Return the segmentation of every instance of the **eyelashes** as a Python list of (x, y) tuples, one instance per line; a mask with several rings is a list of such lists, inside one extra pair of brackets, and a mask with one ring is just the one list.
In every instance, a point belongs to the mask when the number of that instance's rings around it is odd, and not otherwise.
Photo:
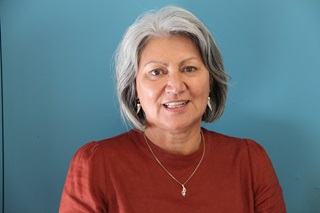
[[(153, 77), (163, 75), (168, 73), (169, 72), (165, 69), (155, 69), (151, 70), (148, 74), (148, 75)], [(181, 71), (182, 72), (190, 73), (194, 72), (198, 70), (198, 68), (194, 66), (186, 66), (182, 68)]]

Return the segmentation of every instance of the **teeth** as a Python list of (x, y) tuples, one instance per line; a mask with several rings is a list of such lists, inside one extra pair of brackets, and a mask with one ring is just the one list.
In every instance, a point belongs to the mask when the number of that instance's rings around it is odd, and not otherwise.
[(183, 106), (189, 102), (187, 101), (183, 101), (185, 102), (172, 102), (164, 104), (165, 107), (170, 108), (177, 108)]

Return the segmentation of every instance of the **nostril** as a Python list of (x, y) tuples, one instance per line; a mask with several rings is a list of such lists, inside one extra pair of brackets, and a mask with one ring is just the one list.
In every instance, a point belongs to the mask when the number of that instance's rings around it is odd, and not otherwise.
[(165, 91), (168, 93), (180, 94), (181, 92), (185, 91), (187, 87), (184, 81), (178, 80), (180, 81), (170, 81), (167, 83)]

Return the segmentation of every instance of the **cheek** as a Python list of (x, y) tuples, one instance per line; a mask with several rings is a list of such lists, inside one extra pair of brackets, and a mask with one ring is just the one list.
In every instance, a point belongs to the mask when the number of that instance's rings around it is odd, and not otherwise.
[(207, 78), (205, 78), (204, 83), (204, 85), (206, 85), (204, 88), (204, 90), (207, 95), (208, 96), (209, 96), (210, 90), (210, 81), (209, 72)]
[(209, 79), (205, 77), (199, 79), (194, 83), (193, 87), (195, 92), (198, 96), (204, 96), (202, 97), (207, 98), (209, 96), (210, 90), (210, 86)]
[(150, 101), (150, 100), (155, 98), (159, 96), (159, 89), (156, 82), (148, 82), (141, 80), (143, 81), (137, 81), (137, 86), (136, 86), (138, 98), (140, 99), (144, 99), (145, 102)]
[(145, 84), (144, 84), (142, 76), (139, 75), (139, 72), (136, 78), (136, 88), (137, 98), (142, 99), (143, 99), (144, 95), (145, 97), (146, 89)]

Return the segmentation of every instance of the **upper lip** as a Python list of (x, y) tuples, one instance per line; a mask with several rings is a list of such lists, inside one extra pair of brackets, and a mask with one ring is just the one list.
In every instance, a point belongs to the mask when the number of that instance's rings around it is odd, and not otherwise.
[(187, 100), (178, 100), (176, 101), (170, 101), (163, 104), (163, 105), (168, 106), (175, 106), (187, 104), (189, 101)]

